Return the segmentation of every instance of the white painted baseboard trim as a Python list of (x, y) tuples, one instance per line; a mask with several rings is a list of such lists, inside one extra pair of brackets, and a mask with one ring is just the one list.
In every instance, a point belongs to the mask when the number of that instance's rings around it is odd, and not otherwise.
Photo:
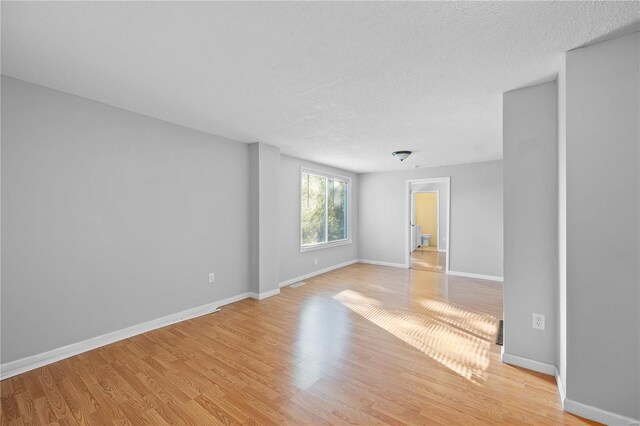
[(274, 296), (280, 294), (280, 290), (278, 287), (277, 289), (267, 292), (261, 293), (257, 293), (253, 292), (249, 293), (249, 297), (250, 297), (257, 300), (263, 300), (269, 297)]
[(306, 274), (290, 279), (280, 282), (279, 285), (281, 288), (298, 282), (330, 271), (351, 265), (359, 261), (355, 259), (349, 261), (328, 267)]
[(592, 420), (609, 425), (640, 425), (640, 420), (627, 417), (604, 410), (566, 398), (566, 392), (562, 383), (558, 370), (556, 369), (555, 375), (559, 394), (562, 406), (564, 411)]
[(555, 377), (559, 394), (562, 407), (563, 407), (564, 410), (565, 405), (566, 393), (558, 370), (556, 367), (555, 372)]
[(564, 411), (592, 420), (609, 425), (636, 425), (640, 424), (640, 420), (634, 419), (628, 417), (613, 413), (591, 406), (568, 399), (565, 399), (564, 404)]
[(516, 366), (539, 372), (545, 374), (555, 376), (556, 371), (556, 367), (554, 365), (537, 361), (522, 357), (514, 355), (504, 352), (504, 346), (502, 349), (502, 362), (505, 363)]
[(566, 392), (563, 385), (557, 368), (553, 365), (510, 354), (504, 352), (504, 346), (501, 354), (502, 358), (502, 362), (536, 371), (545, 374), (554, 375), (556, 380), (560, 400), (564, 411), (592, 420), (609, 425), (640, 425), (640, 420), (633, 419), (628, 417), (613, 413), (591, 406), (571, 400), (566, 398)]
[(503, 282), (503, 278), (504, 277), (479, 274), (463, 272), (455, 271), (451, 271), (451, 270), (447, 273), (450, 275), (464, 277), (480, 279), (487, 280), (502, 282)]
[(360, 263), (376, 265), (383, 266), (385, 266), (408, 269), (408, 265), (401, 263), (395, 263), (376, 261), (371, 260), (359, 259), (358, 262)]
[(6, 363), (0, 365), (0, 380), (2, 380), (91, 350), (175, 323), (201, 316), (211, 312), (222, 306), (248, 298), (253, 297), (252, 293), (244, 293), (173, 314), (126, 328), (74, 343), (42, 353), (30, 356)]

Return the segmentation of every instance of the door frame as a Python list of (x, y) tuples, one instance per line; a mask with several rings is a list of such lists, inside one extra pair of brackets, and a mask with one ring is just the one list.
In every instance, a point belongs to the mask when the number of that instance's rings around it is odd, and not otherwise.
[[(411, 253), (411, 225), (413, 220), (414, 204), (413, 194), (411, 188), (412, 184), (433, 183), (446, 183), (447, 202), (446, 209), (446, 216), (447, 220), (446, 229), (446, 265), (444, 273), (449, 274), (450, 266), (451, 241), (450, 237), (451, 219), (451, 201), (450, 176), (445, 177), (438, 177), (406, 180), (405, 187), (405, 219), (403, 220), (405, 228), (405, 267), (410, 269), (411, 263), (410, 257)], [(433, 191), (415, 191), (418, 192), (435, 192)], [(438, 206), (440, 201), (438, 195)]]

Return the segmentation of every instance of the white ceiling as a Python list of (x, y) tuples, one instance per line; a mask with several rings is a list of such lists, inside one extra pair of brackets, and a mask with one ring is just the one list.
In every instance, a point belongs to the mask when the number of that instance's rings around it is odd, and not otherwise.
[[(534, 2), (340, 3), (70, 2), (2, 2), (2, 73), (150, 116), (244, 142), (260, 141), (280, 147), (283, 153), (359, 172), (388, 170), (499, 159), (502, 155), (502, 93), (528, 84), (553, 79), (564, 52), (600, 38), (613, 31), (638, 30), (640, 1), (628, 2)], [(402, 165), (389, 154), (400, 148), (417, 152)]]

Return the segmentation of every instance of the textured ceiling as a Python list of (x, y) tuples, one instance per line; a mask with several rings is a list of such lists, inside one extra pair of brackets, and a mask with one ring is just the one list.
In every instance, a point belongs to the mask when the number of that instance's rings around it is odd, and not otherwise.
[[(640, 2), (541, 2), (317, 3), (63, 2), (2, 2), (2, 73), (150, 116), (244, 142), (258, 141), (281, 147), (281, 152), (358, 172), (390, 170), (496, 159), (502, 158), (502, 92), (554, 78), (564, 52), (603, 37), (612, 32), (632, 32), (639, 20)], [(403, 164), (389, 153), (402, 148), (417, 152)]]

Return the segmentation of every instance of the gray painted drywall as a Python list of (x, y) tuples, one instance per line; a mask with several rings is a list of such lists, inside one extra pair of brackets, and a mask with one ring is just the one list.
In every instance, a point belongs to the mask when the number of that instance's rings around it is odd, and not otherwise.
[[(296, 278), (319, 270), (353, 260), (358, 259), (358, 175), (353, 173), (306, 161), (281, 154), (280, 161), (280, 222), (279, 226), (280, 262), (279, 282)], [(352, 243), (348, 245), (338, 246), (300, 253), (300, 170), (303, 166), (319, 170), (323, 170), (334, 174), (351, 177), (350, 204)], [(317, 266), (313, 263), (316, 258), (318, 262)]]
[(557, 337), (557, 350), (556, 365), (563, 389), (566, 389), (566, 332), (567, 328), (566, 314), (567, 296), (566, 292), (567, 276), (566, 266), (567, 244), (566, 232), (567, 220), (567, 199), (566, 176), (566, 62), (564, 57), (556, 80), (557, 90), (557, 128), (558, 134), (557, 138), (558, 178), (558, 293), (557, 325), (556, 329)]
[[(503, 101), (504, 242), (504, 352), (553, 365), (556, 361), (557, 269), (557, 234), (558, 216), (557, 173), (556, 88), (555, 81), (504, 93)], [(533, 312), (545, 315), (545, 331), (532, 329), (532, 316)]]
[(249, 218), (250, 222), (249, 227), (249, 245), (248, 249), (249, 259), (249, 288), (251, 292), (259, 294), (260, 290), (259, 285), (260, 280), (259, 267), (259, 254), (260, 250), (259, 243), (260, 240), (259, 235), (259, 188), (260, 190), (259, 181), (259, 146), (258, 142), (248, 145), (249, 177)]
[[(566, 58), (566, 176), (567, 200), (567, 398), (590, 406), (640, 420), (640, 262), (640, 50), (640, 34), (636, 34), (568, 52)], [(597, 230), (604, 230), (606, 238), (592, 239)]]
[[(263, 294), (279, 288), (279, 232), (279, 218), (280, 152), (279, 148), (257, 142), (258, 155), (258, 182), (259, 186), (258, 195), (259, 224), (258, 237), (259, 253), (258, 257), (259, 269), (258, 277), (259, 281), (259, 293)], [(251, 174), (257, 171), (252, 169)]]
[[(2, 364), (14, 360), (246, 292), (248, 285), (247, 246), (249, 242), (248, 151), (247, 145), (177, 126), (71, 95), (2, 76), (2, 281), (1, 314)], [(208, 272), (216, 272), (216, 283), (208, 284)]]
[(367, 260), (405, 264), (408, 247), (406, 227), (410, 213), (408, 205), (406, 181), (412, 179), (451, 176), (450, 247), (450, 270), (454, 271), (496, 276), (503, 276), (503, 247), (502, 200), (503, 196), (502, 173), (502, 160), (440, 167), (413, 169), (401, 172), (368, 173), (359, 175), (360, 190), (359, 239), (360, 258)]
[[(446, 232), (448, 219), (447, 210), (448, 197), (447, 190), (447, 184), (443, 182), (441, 183), (411, 183), (411, 191), (432, 191), (437, 190), (439, 195), (438, 206), (439, 214), (438, 235), (439, 243), (438, 250), (446, 250), (447, 245), (446, 236)], [(438, 242), (432, 240), (430, 244), (434, 245)]]

